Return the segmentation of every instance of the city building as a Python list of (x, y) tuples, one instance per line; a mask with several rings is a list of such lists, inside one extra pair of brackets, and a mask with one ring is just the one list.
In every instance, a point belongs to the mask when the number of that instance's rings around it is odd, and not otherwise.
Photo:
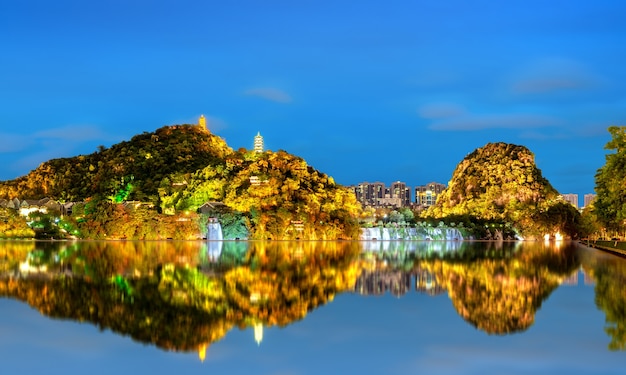
[(586, 207), (592, 204), (596, 197), (596, 194), (589, 193), (584, 195), (584, 207)]
[(362, 205), (370, 207), (376, 207), (381, 206), (382, 200), (385, 196), (385, 184), (381, 182), (375, 182), (371, 183), (367, 182), (363, 182), (353, 187), (352, 188), (357, 199)]
[(254, 138), (254, 146), (253, 148), (254, 152), (259, 153), (265, 152), (264, 151), (264, 142), (263, 138), (260, 134), (260, 132), (258, 132), (256, 136)]
[(436, 182), (432, 182), (425, 185), (415, 187), (415, 203), (421, 208), (426, 208), (431, 206), (435, 204), (437, 197), (446, 189), (446, 185)]
[(380, 182), (376, 182), (372, 183), (368, 182), (363, 182), (355, 186), (351, 186), (352, 189), (358, 201), (365, 207), (389, 207), (393, 208), (408, 207), (411, 205), (410, 187), (409, 189), (404, 182), (396, 181), (390, 187), (386, 187), (384, 183)]
[(578, 201), (578, 194), (562, 194), (561, 196), (564, 200), (568, 202), (578, 209), (579, 208)]
[(407, 187), (405, 183), (400, 181), (395, 181), (397, 182), (392, 183), (390, 190), (390, 198), (394, 198), (399, 199), (400, 207), (406, 207), (410, 206), (411, 200), (410, 192), (410, 188)]

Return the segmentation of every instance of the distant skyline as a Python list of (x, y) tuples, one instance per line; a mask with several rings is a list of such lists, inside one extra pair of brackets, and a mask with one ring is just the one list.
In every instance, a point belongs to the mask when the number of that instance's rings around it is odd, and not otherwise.
[(197, 122), (200, 115), (205, 114), (209, 129), (235, 149), (253, 147), (254, 136), (260, 131), (267, 150), (283, 150), (302, 157), (312, 166), (345, 185), (378, 181), (388, 184), (400, 180), (412, 187), (435, 181), (447, 184), (457, 164), (470, 152), (492, 141), (525, 145), (535, 154), (537, 167), (559, 192), (583, 195), (594, 191), (594, 173), (604, 164), (610, 125), (626, 125), (626, 71), (622, 67), (626, 51), (625, 1), (461, 1), (272, 1), (207, 2), (203, 1), (23, 1), (0, 4), (0, 40), (4, 52), (0, 64), (0, 181), (20, 177), (49, 159), (93, 153), (99, 145), (108, 146), (166, 125)]

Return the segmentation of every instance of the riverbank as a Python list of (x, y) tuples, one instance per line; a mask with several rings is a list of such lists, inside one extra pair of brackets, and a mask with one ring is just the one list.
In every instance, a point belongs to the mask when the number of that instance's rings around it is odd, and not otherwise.
[(598, 240), (594, 241), (588, 240), (580, 240), (579, 242), (584, 245), (593, 248), (608, 252), (625, 257), (626, 257), (626, 242), (612, 240), (610, 241), (602, 241)]

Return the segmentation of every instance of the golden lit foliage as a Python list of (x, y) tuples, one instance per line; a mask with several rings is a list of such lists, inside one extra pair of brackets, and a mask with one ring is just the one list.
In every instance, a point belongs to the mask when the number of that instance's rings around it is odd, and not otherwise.
[(204, 261), (208, 243), (199, 241), (159, 241), (143, 242), (121, 241), (55, 242), (39, 243), (37, 248), (9, 247), (6, 252), (9, 268), (13, 269), (29, 255), (25, 251), (36, 251), (46, 266), (46, 273), (17, 278), (0, 276), (0, 295), (14, 297), (27, 302), (45, 315), (91, 322), (101, 327), (130, 336), (135, 340), (151, 343), (168, 350), (196, 351), (198, 347), (217, 341), (235, 326), (244, 327), (260, 323), (266, 326), (284, 325), (305, 317), (309, 311), (332, 300), (335, 294), (352, 288), (360, 270), (356, 261), (359, 249), (357, 242), (251, 242), (241, 266), (223, 269)]
[[(533, 324), (536, 311), (540, 308), (541, 304), (550, 294), (577, 266), (571, 255), (576, 245), (570, 243), (559, 249), (553, 242), (549, 244), (538, 242), (525, 244), (523, 250), (514, 252), (512, 257), (486, 257), (468, 262), (447, 261), (438, 259), (420, 262), (420, 266), (432, 272), (448, 292), (450, 298), (459, 315), (476, 327), (490, 334), (506, 334), (526, 330)], [(502, 247), (502, 243), (493, 245)], [(495, 248), (496, 252), (502, 251)]]
[(173, 173), (192, 173), (207, 166), (221, 163), (232, 151), (221, 138), (207, 132), (194, 125), (164, 126), (151, 133), (145, 132), (135, 136), (129, 141), (125, 141), (114, 145), (110, 148), (101, 147), (95, 153), (68, 158), (54, 159), (45, 162), (27, 175), (13, 180), (0, 182), (0, 198), (39, 199), (47, 197), (69, 201), (81, 201), (94, 196), (114, 196), (124, 184), (122, 180), (132, 178), (134, 187), (128, 199), (157, 202), (158, 190), (163, 178)]
[[(0, 198), (37, 199), (47, 197), (62, 201), (84, 201), (93, 206), (85, 215), (80, 214), (82, 238), (100, 239), (109, 238), (143, 239), (188, 238), (199, 237), (202, 230), (197, 227), (198, 221), (194, 219), (195, 225), (185, 225), (186, 217), (207, 202), (214, 201), (225, 203), (231, 210), (245, 215), (251, 239), (293, 239), (297, 238), (318, 239), (358, 238), (358, 224), (355, 220), (361, 209), (352, 192), (335, 184), (332, 178), (308, 166), (304, 160), (283, 151), (258, 153), (242, 150), (234, 153), (222, 139), (194, 125), (164, 126), (151, 133), (145, 132), (109, 148), (101, 147), (93, 154), (47, 161), (27, 175), (11, 181), (0, 182)], [(164, 214), (177, 217), (172, 219), (159, 215), (154, 211), (123, 206), (105, 205), (106, 200), (116, 203), (135, 202), (154, 206)]]
[[(212, 200), (222, 202), (233, 210), (248, 215), (250, 226), (250, 237), (256, 239), (293, 239), (297, 238), (318, 239), (358, 238), (358, 224), (355, 219), (359, 216), (361, 208), (353, 193), (347, 189), (335, 184), (332, 178), (308, 166), (303, 159), (282, 151), (257, 154), (243, 150), (230, 155), (226, 160), (225, 165), (209, 166), (193, 174), (186, 186), (174, 191), (165, 189), (160, 190), (163, 211), (187, 210), (194, 211), (204, 203)], [(294, 222), (302, 223), (294, 227)]]
[(545, 233), (559, 232), (573, 237), (577, 235), (580, 216), (575, 209), (566, 205), (559, 198), (559, 194), (542, 175), (541, 171), (536, 167), (533, 154), (526, 147), (504, 143), (491, 143), (468, 154), (457, 166), (447, 187), (437, 199), (436, 204), (427, 211), (425, 215), (438, 218), (453, 215), (467, 215), (480, 219), (510, 223), (525, 236), (541, 237)]
[(0, 239), (7, 238), (31, 238), (35, 237), (35, 232), (28, 225), (25, 219), (19, 215), (15, 210), (0, 207)]

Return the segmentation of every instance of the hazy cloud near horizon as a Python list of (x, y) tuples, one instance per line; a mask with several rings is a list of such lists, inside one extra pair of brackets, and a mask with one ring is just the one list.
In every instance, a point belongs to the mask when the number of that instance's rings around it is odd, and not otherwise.
[(31, 146), (33, 142), (28, 136), (15, 134), (0, 133), (0, 153), (9, 153), (21, 151), (27, 149)]
[(95, 125), (67, 125), (61, 127), (51, 128), (34, 133), (33, 137), (39, 139), (49, 139), (73, 141), (86, 141), (107, 139), (112, 140), (118, 140), (112, 137)]
[(445, 118), (454, 117), (466, 114), (466, 110), (462, 106), (452, 103), (448, 103), (442, 102), (440, 103), (431, 103), (420, 106), (417, 111), (420, 116), (424, 118), (431, 119), (438, 119)]
[(268, 87), (263, 87), (261, 88), (251, 88), (244, 91), (244, 94), (248, 96), (252, 96), (279, 103), (289, 103), (293, 101), (292, 97), (284, 91), (276, 88)]
[(586, 90), (594, 87), (600, 85), (602, 80), (587, 67), (582, 63), (568, 59), (560, 58), (544, 58), (532, 62), (516, 73), (511, 86), (512, 92), (518, 94), (543, 94), (564, 91)]
[(434, 122), (427, 127), (431, 130), (438, 131), (474, 131), (490, 129), (516, 129), (539, 128), (553, 126), (561, 123), (558, 119), (550, 116), (527, 114), (492, 114), (482, 115), (469, 114)]

